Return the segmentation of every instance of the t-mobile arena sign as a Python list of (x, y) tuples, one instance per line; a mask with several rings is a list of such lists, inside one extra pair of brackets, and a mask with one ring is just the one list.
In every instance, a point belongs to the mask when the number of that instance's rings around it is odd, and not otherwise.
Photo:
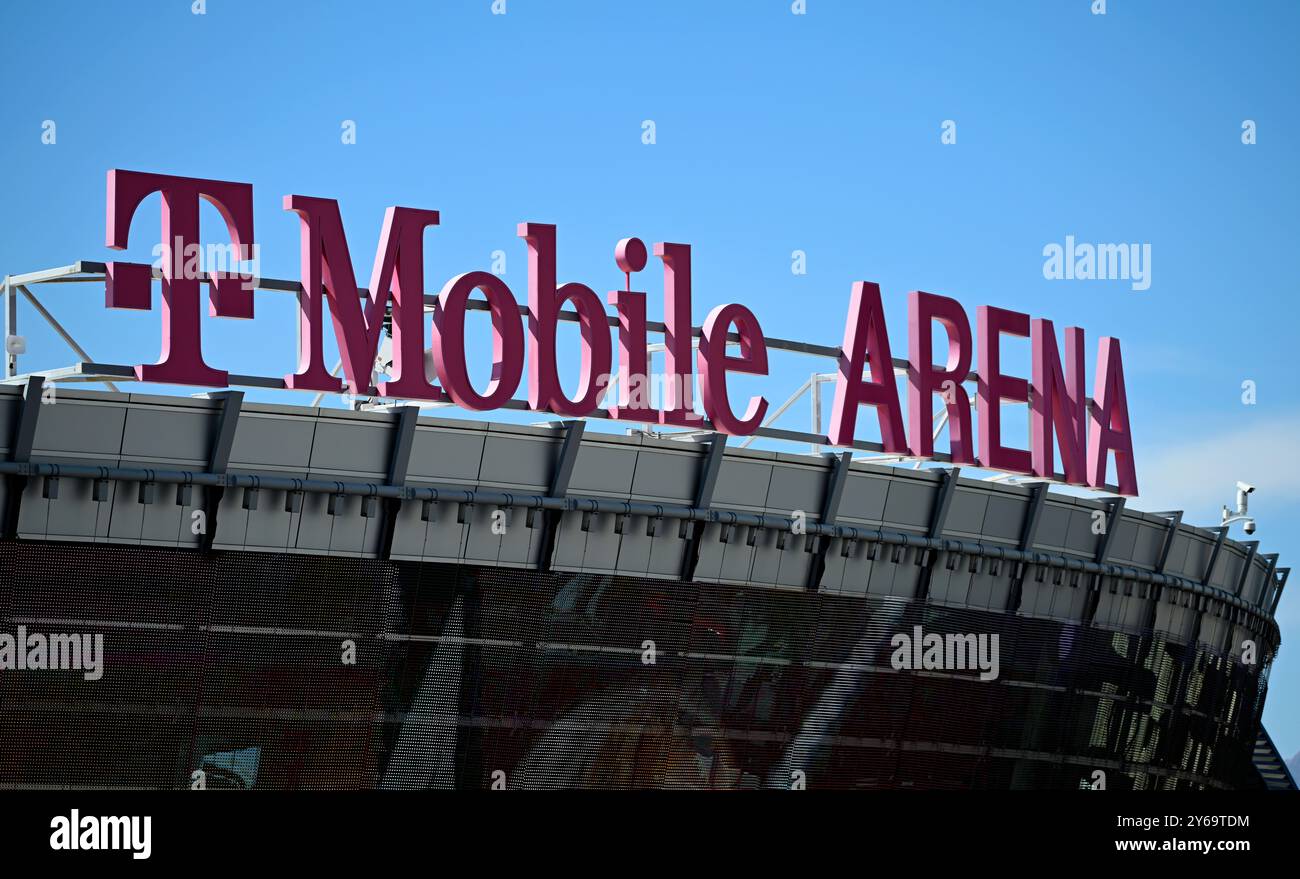
[[(728, 373), (768, 374), (767, 343), (753, 311), (736, 302), (712, 308), (701, 328), (697, 352), (692, 350), (691, 249), (688, 244), (658, 243), (652, 248), (664, 271), (665, 382), (658, 409), (648, 400), (647, 294), (626, 289), (607, 294), (616, 314), (618, 349), (615, 353), (604, 303), (586, 284), (556, 282), (556, 227), (535, 222), (517, 226), (530, 256), (526, 331), (514, 293), (500, 277), (482, 270), (458, 274), (442, 286), (426, 329), (423, 238), (427, 227), (439, 225), (438, 211), (392, 206), (386, 213), (366, 298), (359, 289), (336, 200), (288, 194), (282, 204), (301, 220), (301, 281), (297, 371), (284, 379), (286, 388), (425, 401), (448, 401), (470, 410), (491, 410), (511, 401), (526, 373), (528, 407), (569, 417), (591, 416), (608, 395), (615, 400), (606, 412), (616, 419), (752, 435), (769, 407), (765, 397), (752, 396), (738, 415), (728, 395)], [(970, 322), (962, 306), (952, 298), (918, 291), (909, 294), (908, 426), (904, 424), (878, 284), (860, 281), (853, 284), (828, 439), (831, 445), (852, 446), (860, 406), (874, 408), (886, 454), (933, 457), (932, 397), (939, 393), (947, 409), (952, 462), (1105, 489), (1108, 459), (1113, 453), (1119, 493), (1134, 496), (1137, 488), (1119, 339), (1104, 336), (1099, 342), (1092, 399), (1086, 394), (1083, 329), (1065, 329), (1063, 363), (1052, 321), (990, 306), (978, 307), (977, 455), (966, 388), (975, 353)], [(131, 221), (143, 199), (158, 191), (162, 196), (162, 353), (158, 363), (135, 367), (139, 381), (226, 388), (229, 373), (206, 364), (201, 350), (199, 273), (187, 267), (187, 252), (199, 246), (200, 198), (218, 208), (236, 252), (249, 260), (254, 246), (251, 184), (115, 170), (108, 172), (106, 245), (125, 250)], [(493, 328), (492, 378), (483, 391), (474, 388), (469, 376), (464, 334), (467, 305), (476, 293), (485, 297)], [(107, 268), (106, 306), (150, 310), (152, 269), (145, 263), (111, 262)], [(234, 272), (209, 272), (209, 315), (248, 319), (255, 315), (250, 278)], [(560, 310), (567, 305), (576, 312), (581, 330), (579, 387), (573, 399), (565, 394), (558, 375), (556, 341)], [(1001, 402), (1028, 402), (1031, 416), (1028, 450), (1002, 445)], [(1032, 374), (1029, 379), (1004, 374), (1000, 367), (1000, 342), (1003, 335), (1031, 338)], [(616, 246), (615, 260), (628, 279), (645, 268), (649, 254), (640, 239), (626, 238)], [(382, 330), (391, 311), (392, 362), (386, 381), (370, 386)], [(331, 374), (324, 359), (325, 302), (342, 362), (342, 379)], [(932, 323), (942, 325), (948, 337), (947, 362), (933, 364)], [(697, 368), (703, 414), (694, 411), (691, 391)], [(437, 381), (425, 373), (425, 348), (432, 354)], [(1054, 446), (1059, 446), (1063, 473), (1055, 472)]]

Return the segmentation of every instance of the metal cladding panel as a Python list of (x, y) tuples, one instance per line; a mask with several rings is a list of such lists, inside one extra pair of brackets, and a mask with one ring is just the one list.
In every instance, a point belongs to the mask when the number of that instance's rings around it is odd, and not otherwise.
[(1234, 593), (1239, 582), (1245, 559), (1243, 555), (1225, 544), (1215, 565), (1215, 569), (1210, 580), (1210, 585)]
[(767, 507), (787, 515), (794, 511), (803, 511), (811, 518), (817, 518), (823, 501), (824, 487), (828, 469), (825, 465), (815, 468), (777, 463), (773, 468), (767, 495)]
[(424, 558), (445, 562), (459, 561), (463, 555), (462, 546), (465, 527), (456, 522), (456, 505), (451, 503), (434, 504), (430, 522), (422, 519), (422, 502), (410, 502), (402, 505), (396, 518), (391, 553), (391, 558), (418, 560)]
[(794, 586), (801, 587), (806, 585), (813, 557), (812, 553), (804, 551), (806, 544), (811, 538), (810, 534), (787, 537), (786, 551), (781, 553), (773, 581), (774, 585)]
[(56, 402), (42, 404), (37, 421), (32, 454), (33, 459), (47, 456), (62, 459), (70, 455), (80, 458), (109, 458), (116, 464), (122, 449), (123, 428), (126, 418), (127, 406), (118, 400), (100, 401), (88, 401), (69, 394), (56, 395)]
[(905, 478), (890, 482), (886, 505), (884, 519), (895, 526), (928, 527), (937, 495), (938, 482), (918, 483)]
[(496, 562), (500, 554), (501, 541), (500, 524), (494, 529), (494, 521), (504, 524), (504, 512), (494, 505), (476, 504), (464, 508), (467, 530), (464, 551), (465, 560), (471, 562)]
[(1071, 506), (1057, 498), (1049, 497), (1044, 503), (1036, 534), (1036, 545), (1062, 550), (1067, 548), (1068, 533), (1073, 510)]
[(413, 481), (461, 484), (477, 482), (479, 477), (486, 432), (419, 425), (415, 431), (411, 456), (408, 467), (408, 478)]
[(770, 461), (758, 461), (725, 457), (720, 467), (712, 501), (715, 506), (753, 510), (760, 510), (765, 506), (769, 496), (770, 484), (774, 467)]
[(248, 468), (273, 470), (282, 468), (305, 472), (309, 469), (314, 435), (318, 423), (316, 419), (302, 418), (251, 411), (246, 406), (240, 414), (234, 436), (229, 465), (232, 470)]
[(1224, 620), (1209, 613), (1203, 613), (1200, 618), (1201, 624), (1198, 636), (1198, 643), (1210, 647), (1216, 648), (1221, 645), (1227, 632), (1227, 624)]
[(1100, 505), (1090, 509), (1073, 509), (1070, 514), (1065, 546), (1060, 547), (1065, 551), (1090, 558), (1095, 557), (1104, 537), (1098, 529), (1109, 527), (1109, 513)]
[[(1121, 516), (1120, 520), (1115, 526), (1115, 531), (1109, 548), (1110, 552), (1110, 558), (1124, 560), (1131, 562), (1139, 562), (1135, 557), (1135, 546), (1141, 522), (1132, 516)], [(1152, 562), (1142, 562), (1143, 567), (1152, 567)]]
[(985, 608), (992, 611), (1001, 612), (1007, 605), (1010, 594), (1010, 582), (1008, 578), (1000, 576), (994, 577), (985, 573), (976, 573), (972, 578), (968, 595), (970, 606)]
[(1127, 596), (1121, 591), (1113, 592), (1107, 588), (1102, 588), (1094, 618), (1095, 624), (1103, 628), (1135, 632), (1140, 631), (1144, 622), (1147, 603), (1136, 593)]
[(638, 451), (633, 482), (633, 491), (638, 497), (680, 503), (690, 503), (694, 500), (699, 465), (700, 451), (688, 448), (672, 452), (643, 447)]
[(1021, 613), (1027, 616), (1060, 620), (1077, 620), (1081, 615), (1087, 595), (1086, 580), (1081, 580), (1079, 587), (1070, 587), (1067, 580), (1058, 586), (1053, 584), (1050, 578), (1045, 578), (1041, 584), (1032, 576), (1026, 576), (1022, 586)]
[(707, 523), (704, 528), (698, 547), (698, 558), (693, 579), (700, 582), (716, 582), (722, 579), (721, 574), (724, 556), (727, 545), (721, 543), (719, 537), (722, 526), (716, 523)]
[[(299, 520), (296, 545), (298, 549), (333, 554), (353, 555), (376, 552), (380, 530), (378, 516), (368, 518), (361, 516), (362, 497), (344, 496), (336, 499), (334, 517), (328, 514), (329, 496), (322, 494), (306, 494), (303, 501), (302, 514)], [(239, 524), (238, 513), (232, 510), (233, 515), (219, 520), (218, 545), (234, 545), (239, 538)], [(238, 492), (228, 492), (222, 504), (223, 515), (227, 505)], [(281, 512), (281, 516), (287, 520), (288, 514)]]
[(1252, 564), (1252, 568), (1241, 597), (1248, 602), (1258, 604), (1262, 601), (1267, 571), (1267, 563), (1257, 558), (1256, 562)]
[[(621, 536), (614, 532), (614, 515), (605, 513), (591, 515), (589, 531), (585, 532), (584, 563), (586, 569), (613, 572), (617, 571), (617, 566)], [(575, 518), (581, 523), (581, 515), (569, 518)]]
[[(43, 497), (43, 478), (30, 478), (23, 493), (18, 524), (18, 534), (24, 538), (41, 539), (103, 539), (107, 537), (111, 506), (109, 502), (97, 503), (92, 500), (93, 483), (89, 480), (63, 478), (59, 480), (59, 498), (52, 501)], [(60, 459), (60, 463), (73, 463), (103, 466), (106, 461), (90, 459)], [(110, 497), (120, 488), (134, 490), (134, 486), (109, 482)], [(0, 492), (7, 490), (8, 480), (0, 479)]]
[(1158, 563), (1168, 532), (1168, 526), (1153, 525), (1147, 522), (1135, 523), (1133, 545), (1127, 552), (1127, 558), (1140, 567), (1154, 569)]
[(958, 486), (954, 491), (943, 533), (967, 536), (979, 536), (982, 532), (989, 503), (989, 494), (985, 491)]
[[(1166, 572), (1185, 577), (1195, 582), (1201, 582), (1213, 552), (1214, 540), (1208, 537), (1204, 537), (1188, 529), (1180, 528), (1179, 539), (1174, 548), (1177, 554), (1177, 564), (1173, 552), (1166, 568)], [(1221, 559), (1216, 563), (1216, 567), (1221, 563)]]
[[(229, 488), (223, 494), (216, 518), (217, 531), (213, 546), (242, 547), (285, 551), (296, 546), (298, 525), (302, 515), (286, 513), (286, 492), (261, 489), (257, 491), (257, 510), (244, 509), (246, 488)], [(359, 517), (355, 523), (340, 519), (333, 525), (339, 529), (354, 525), (361, 529), (363, 520)], [(170, 498), (163, 498), (162, 493), (175, 491), (173, 487), (160, 488), (159, 501), (175, 507)], [(304, 511), (307, 502), (304, 497)]]
[[(534, 527), (529, 529), (526, 524), (526, 511), (522, 509), (514, 509), (506, 512), (507, 529), (501, 537), (497, 565), (535, 567), (540, 549), (541, 528), (536, 526), (540, 519), (536, 519)], [(412, 505), (418, 510), (419, 504)]]
[[(636, 445), (611, 444), (584, 442), (579, 450), (569, 485), (569, 493), (604, 496), (629, 497), (632, 493), (633, 480), (639, 451)], [(557, 444), (551, 452), (552, 460), (560, 452)], [(552, 465), (549, 459), (543, 472), (549, 474)]]
[(516, 486), (522, 491), (545, 493), (558, 452), (562, 433), (557, 432), (557, 436), (531, 437), (489, 432), (485, 438), (482, 450), (482, 460), (478, 475), (480, 484), (495, 486)]
[(840, 514), (843, 519), (875, 522), (883, 521), (890, 480), (886, 476), (851, 470), (846, 481), (840, 505)]
[(556, 536), (555, 553), (552, 567), (557, 570), (613, 572), (617, 569), (619, 537), (613, 530), (614, 515), (604, 514), (591, 514), (589, 521), (589, 531), (582, 531), (582, 514), (573, 514), (562, 518)]
[(1003, 495), (994, 495), (989, 498), (988, 506), (984, 519), (984, 537), (1014, 542), (1018, 541), (1024, 527), (1024, 521), (1028, 511), (1028, 496), (1010, 497)]
[(647, 572), (648, 576), (667, 579), (680, 579), (687, 541), (677, 537), (676, 523), (665, 520), (660, 526), (653, 540)]
[(1154, 628), (1157, 633), (1166, 635), (1180, 641), (1188, 641), (1195, 635), (1193, 629), (1196, 624), (1197, 615), (1194, 611), (1179, 604), (1162, 601), (1157, 606), (1156, 620)]
[[(769, 586), (776, 583), (776, 577), (784, 552), (776, 548), (778, 533), (772, 529), (763, 529), (756, 535), (753, 559), (751, 570), (751, 582)], [(787, 533), (787, 547), (796, 539)]]
[(136, 404), (127, 409), (121, 445), (122, 461), (164, 461), (187, 465), (186, 470), (198, 465), (201, 470), (207, 461), (220, 408), (204, 407), (184, 408), (173, 406), (151, 406)]
[(822, 584), (831, 583), (841, 583), (844, 577), (847, 559), (841, 555), (845, 540), (838, 538), (832, 538), (825, 554), (824, 567), (822, 577)]
[(315, 434), (310, 447), (309, 469), (316, 472), (324, 471), (330, 473), (349, 472), (364, 476), (382, 477), (387, 473), (393, 440), (393, 426), (389, 421), (361, 420), (323, 417), (317, 421)]
[[(627, 516), (624, 525), (624, 531), (619, 542), (618, 557), (617, 563), (619, 570), (637, 574), (645, 574), (650, 568), (650, 559), (654, 544), (654, 538), (645, 533), (651, 517), (639, 516)], [(666, 523), (660, 522), (661, 527), (669, 527)]]

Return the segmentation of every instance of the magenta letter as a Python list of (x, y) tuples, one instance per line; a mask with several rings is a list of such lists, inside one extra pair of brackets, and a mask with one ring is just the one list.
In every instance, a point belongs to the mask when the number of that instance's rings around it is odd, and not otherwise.
[(1005, 334), (1023, 337), (1030, 336), (1030, 320), (1027, 314), (981, 305), (977, 312), (979, 343), (979, 375), (977, 405), (980, 424), (980, 464), (986, 468), (1028, 474), (1032, 472), (1032, 459), (1029, 451), (1001, 446), (1001, 400), (1028, 402), (1028, 382), (1022, 378), (1003, 375), (1000, 371), (1000, 335)]
[(659, 417), (662, 424), (680, 426), (699, 426), (703, 418), (692, 409), (693, 374), (691, 308), (691, 253), (689, 245), (669, 243), (656, 243), (653, 252), (663, 261), (665, 276), (665, 383), (663, 407)]
[(1099, 489), (1105, 486), (1108, 453), (1113, 452), (1115, 456), (1119, 495), (1137, 496), (1138, 491), (1119, 339), (1104, 336), (1100, 341), (1090, 430), (1089, 485)]
[[(738, 420), (731, 409), (727, 392), (727, 371), (758, 375), (768, 375), (768, 363), (766, 342), (755, 316), (743, 305), (729, 304), (715, 307), (705, 321), (697, 354), (703, 407), (716, 430), (729, 435), (742, 436), (752, 434), (760, 424), (769, 404), (760, 396), (751, 397), (745, 415)], [(735, 357), (727, 355), (727, 335), (733, 323), (737, 328), (741, 353)]]
[[(870, 282), (855, 282), (844, 341), (839, 360), (839, 371), (829, 437), (831, 444), (842, 446), (852, 446), (854, 439), (858, 407), (865, 404), (875, 406), (880, 425), (884, 451), (894, 454), (908, 454), (907, 446), (878, 284)], [(871, 381), (864, 381), (862, 376), (865, 365), (870, 367)]]
[(1085, 457), (1087, 439), (1085, 413), (1086, 392), (1083, 355), (1084, 334), (1080, 327), (1066, 328), (1066, 367), (1063, 373), (1052, 321), (1035, 318), (1032, 322), (1033, 363), (1030, 408), (1031, 430), (1030, 441), (1034, 475), (1055, 480), (1053, 433), (1060, 443), (1065, 482), (1077, 485), (1087, 485)]
[[(205, 199), (219, 210), (241, 260), (252, 259), (253, 233), (252, 188), (249, 184), (115, 170), (109, 170), (107, 178), (106, 247), (119, 250), (126, 249), (131, 221), (141, 201), (154, 192), (162, 193), (162, 326), (161, 355), (157, 364), (136, 366), (136, 375), (140, 381), (226, 387), (229, 373), (209, 367), (202, 358), (198, 299), (200, 278), (186, 276), (186, 251), (199, 247), (199, 198)], [(145, 264), (111, 262), (107, 264), (106, 307), (149, 310), (151, 306), (151, 268)], [(252, 291), (243, 287), (240, 276), (211, 272), (210, 313), (223, 317), (252, 318)]]
[(437, 401), (444, 399), (441, 391), (429, 383), (424, 373), (423, 288), (423, 229), (439, 222), (438, 212), (390, 206), (387, 211), (373, 269), (369, 297), (363, 311), (337, 201), (291, 194), (284, 198), (284, 208), (299, 214), (301, 221), (300, 253), (301, 275), (298, 373), (285, 377), (286, 388), (338, 392), (343, 386), (325, 367), (322, 350), (324, 297), (328, 297), (332, 321), (350, 393), (369, 395), (381, 328), (390, 291), (393, 296), (393, 381), (381, 383), (379, 394)]
[[(556, 229), (552, 224), (520, 223), (517, 234), (525, 239), (529, 253), (529, 332), (532, 348), (528, 382), (530, 407), (539, 411), (549, 411), (562, 415), (580, 417), (591, 413), (606, 388), (602, 379), (608, 375), (611, 365), (611, 347), (609, 327), (603, 304), (591, 289), (580, 283), (567, 283), (556, 290)], [(564, 394), (556, 367), (555, 345), (559, 311), (566, 301), (572, 302), (578, 314), (581, 327), (581, 373), (577, 400), (571, 400)]]
[[(910, 368), (909, 373), (909, 411), (912, 455), (930, 458), (933, 454), (932, 394), (942, 393), (947, 407), (951, 457), (954, 463), (971, 464), (975, 462), (972, 445), (970, 401), (963, 383), (971, 368), (971, 334), (968, 320), (962, 306), (952, 298), (916, 291), (909, 295)], [(946, 368), (940, 370), (933, 365), (931, 322), (938, 320), (948, 335), (948, 355)]]
[[(497, 408), (512, 398), (522, 377), (524, 358), (524, 339), (517, 303), (509, 287), (498, 277), (487, 272), (477, 271), (459, 275), (447, 282), (439, 296), (439, 305), (434, 318), (433, 356), (438, 374), (447, 393), (458, 406), (479, 411)], [(476, 289), (482, 289), (489, 304), (493, 328), (494, 359), (492, 376), (485, 395), (477, 394), (470, 381), (466, 364), (464, 333), (466, 302)]]

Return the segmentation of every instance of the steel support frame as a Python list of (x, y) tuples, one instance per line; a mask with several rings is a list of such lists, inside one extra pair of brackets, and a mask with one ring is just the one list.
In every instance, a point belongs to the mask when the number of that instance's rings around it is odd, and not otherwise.
[[(955, 467), (949, 470), (944, 471), (942, 481), (937, 490), (936, 500), (927, 532), (930, 538), (937, 540), (942, 538), (946, 523), (960, 475), (960, 468)], [(918, 580), (913, 600), (922, 603), (928, 601), (933, 570), (938, 558), (938, 552), (927, 551)]]
[[(557, 455), (549, 486), (548, 496), (559, 499), (566, 498), (585, 428), (585, 422), (578, 420), (563, 422), (564, 433)], [(537, 570), (542, 571), (551, 570), (555, 548), (563, 510), (545, 510), (542, 520)]]
[[(216, 417), (216, 423), (206, 472), (215, 476), (225, 476), (242, 406), (244, 395), (242, 391), (226, 391), (210, 395), (212, 399), (220, 399), (221, 407)], [(205, 530), (201, 536), (199, 549), (203, 552), (211, 552), (216, 538), (219, 509), (225, 494), (225, 484), (215, 484), (206, 488), (204, 495)]]
[[(419, 414), (418, 406), (402, 406), (394, 413), (393, 433), (386, 484), (390, 486), (405, 485)], [(379, 543), (379, 558), (385, 560), (390, 558), (395, 529), (403, 498), (382, 498), (383, 505)]]
[[(1103, 566), (1107, 563), (1111, 546), (1126, 504), (1126, 498), (1120, 497), (1111, 501), (1105, 530), (1100, 537), (1094, 560), (1098, 564)], [(1089, 584), (1089, 590), (1085, 600), (1084, 612), (1082, 616), (1082, 625), (1092, 626), (1100, 601), (1101, 591), (1104, 584), (1105, 574), (1093, 574)]]
[[(21, 289), (38, 310), (83, 360), (70, 369), (43, 370), (51, 379), (102, 382), (114, 390), (113, 380), (136, 381), (134, 367), (120, 364), (103, 364), (92, 361), (25, 286), (32, 284), (78, 283), (103, 283), (106, 277), (106, 264), (98, 261), (82, 260), (69, 265), (6, 277), (5, 304), (6, 331), (17, 328), (16, 290)], [(769, 416), (766, 423), (739, 444), (745, 448), (756, 438), (807, 445), (814, 450), (831, 442), (819, 429), (809, 432), (786, 430), (773, 427), (771, 423), (806, 391), (812, 392), (817, 410), (813, 423), (820, 424), (819, 380), (833, 381), (839, 377), (836, 373), (814, 373), (786, 402)], [(838, 361), (842, 353), (839, 347), (770, 337), (765, 339), (767, 349), (814, 356)], [(232, 374), (228, 378), (231, 386), (286, 390), (283, 378)], [(254, 290), (298, 294), (301, 290), (300, 282), (288, 279), (256, 278)], [(886, 453), (882, 443), (857, 439), (850, 448), (861, 452)], [(17, 360), (5, 354), (5, 373), (0, 382), (11, 383), (17, 376)], [(910, 365), (906, 359), (897, 357), (891, 362), (895, 376), (907, 376)], [(581, 319), (575, 310), (563, 309), (558, 314), (558, 320), (576, 322)], [(487, 301), (472, 299), (466, 305), (471, 310), (489, 311)], [(647, 321), (647, 331), (657, 333), (667, 332), (664, 322)], [(927, 459), (942, 463), (951, 463), (951, 454), (936, 452)], [(502, 407), (527, 410), (527, 401), (511, 400)], [(433, 309), (438, 297), (427, 293), (424, 298), (425, 309)], [(962, 382), (978, 382), (978, 375), (971, 370)], [(609, 418), (608, 413), (598, 411), (585, 416), (589, 418)], [(606, 316), (611, 328), (619, 327), (617, 316)], [(739, 333), (728, 333), (728, 343), (739, 343)], [(692, 327), (693, 339), (702, 336), (702, 327)], [(518, 305), (522, 317), (529, 315), (527, 304)], [(359, 297), (368, 298), (369, 290), (359, 287)], [(421, 408), (434, 408), (443, 404), (420, 403)], [(318, 405), (323, 396), (316, 392), (312, 405)], [(946, 417), (946, 406), (936, 417), (936, 422)], [(1101, 491), (1115, 491), (1115, 486), (1102, 486)], [(154, 279), (161, 278), (161, 271), (154, 270)], [(705, 421), (703, 428), (711, 432), (712, 426)], [(881, 461), (891, 460), (894, 456), (885, 454)], [(368, 396), (376, 396), (378, 392), (371, 388)], [(210, 284), (210, 279), (202, 278), (199, 283)]]
[[(818, 521), (824, 527), (835, 527), (841, 501), (850, 470), (851, 462), (851, 453), (843, 452), (832, 456), (831, 465), (826, 477), (823, 499)], [(807, 535), (806, 540), (813, 541), (812, 548), (813, 554), (807, 575), (806, 588), (812, 592), (820, 588), (825, 571), (825, 559), (834, 535), (833, 531), (831, 534)]]
[[(722, 434), (713, 434), (704, 451), (700, 461), (693, 506), (697, 509), (706, 511), (710, 509), (726, 448), (726, 436)], [(688, 523), (683, 520), (683, 527), (688, 529), (682, 557), (681, 579), (686, 582), (692, 581), (698, 564), (701, 544), (707, 521), (702, 520)]]
[[(10, 463), (24, 465), (31, 461), (37, 424), (42, 404), (44, 380), (41, 376), (31, 376), (27, 381), (20, 408), (19, 416), (11, 441)], [(28, 484), (29, 477), (20, 471), (5, 475), (6, 489), (3, 515), (0, 519), (0, 537), (16, 539), (20, 519), (22, 499)]]
[[(1021, 553), (1028, 553), (1032, 551), (1045, 505), (1048, 487), (1046, 483), (1038, 483), (1033, 486), (1031, 496), (1029, 500), (1018, 546)], [(1021, 563), (1015, 570), (1009, 590), (1006, 607), (1007, 612), (1014, 615), (1018, 613), (1022, 602), (1024, 578), (1028, 569)]]

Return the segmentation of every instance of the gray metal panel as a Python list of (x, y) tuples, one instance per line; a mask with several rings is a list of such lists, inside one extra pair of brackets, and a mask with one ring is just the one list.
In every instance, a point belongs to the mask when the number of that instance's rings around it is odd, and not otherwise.
[(304, 473), (309, 469), (313, 437), (317, 423), (316, 419), (294, 418), (250, 411), (251, 406), (244, 406), (238, 422), (229, 462), (230, 469), (269, 469), (284, 468)]
[(446, 484), (474, 483), (478, 480), (486, 433), (467, 430), (428, 426), (422, 423), (417, 426), (413, 442), (412, 454), (408, 467), (408, 479), (419, 481), (424, 480)]
[(575, 467), (569, 483), (569, 493), (603, 496), (630, 497), (632, 492), (633, 477), (636, 468), (638, 449), (633, 445), (617, 445), (587, 441), (578, 450)]
[(1111, 559), (1133, 561), (1134, 549), (1139, 531), (1140, 523), (1132, 517), (1126, 516), (1121, 516), (1120, 520), (1115, 526), (1115, 533), (1109, 549)]
[(794, 511), (802, 511), (811, 519), (816, 520), (823, 498), (823, 484), (826, 477), (825, 465), (813, 467), (797, 467), (784, 464), (778, 464), (773, 467), (767, 493), (767, 506), (788, 516)]
[(695, 493), (698, 470), (698, 452), (693, 449), (671, 452), (643, 447), (638, 452), (633, 482), (633, 491), (638, 497), (681, 503), (690, 503)]
[(913, 526), (923, 531), (928, 528), (937, 494), (938, 482), (918, 483), (904, 478), (890, 483), (885, 509), (884, 519), (899, 526)]
[(190, 408), (135, 405), (127, 409), (121, 447), (121, 456), (124, 461), (164, 461), (198, 465), (197, 469), (204, 469), (211, 443), (214, 407), (210, 406)]
[(1063, 550), (1067, 548), (1067, 539), (1073, 511), (1072, 506), (1050, 494), (1044, 505), (1036, 536), (1035, 545)]
[(37, 421), (32, 454), (34, 458), (74, 456), (81, 458), (110, 458), (116, 464), (122, 448), (123, 425), (126, 419), (126, 406), (119, 402), (90, 402), (68, 395), (58, 395), (54, 403), (42, 405), (41, 417)]
[(711, 503), (716, 506), (758, 510), (764, 507), (768, 499), (773, 469), (772, 462), (727, 458), (723, 460)]
[(1028, 508), (1028, 495), (1018, 497), (990, 496), (984, 520), (984, 537), (999, 539), (1014, 544), (1018, 541), (1024, 525), (1024, 521)]
[(392, 444), (391, 425), (387, 420), (379, 421), (373, 418), (363, 420), (323, 418), (318, 421), (310, 450), (310, 469), (315, 473), (349, 472), (382, 479), (387, 473)]
[(969, 536), (977, 536), (982, 533), (985, 515), (989, 505), (989, 494), (985, 491), (968, 488), (959, 484), (954, 494), (944, 530), (946, 534), (955, 534)]
[(479, 484), (496, 486), (517, 486), (520, 492), (529, 491), (545, 494), (563, 435), (562, 431), (555, 431), (551, 437), (529, 437), (489, 432), (482, 447), (482, 462), (479, 472)]
[(851, 469), (844, 490), (840, 505), (840, 519), (846, 521), (882, 522), (890, 483), (889, 478), (873, 473), (866, 473)]

